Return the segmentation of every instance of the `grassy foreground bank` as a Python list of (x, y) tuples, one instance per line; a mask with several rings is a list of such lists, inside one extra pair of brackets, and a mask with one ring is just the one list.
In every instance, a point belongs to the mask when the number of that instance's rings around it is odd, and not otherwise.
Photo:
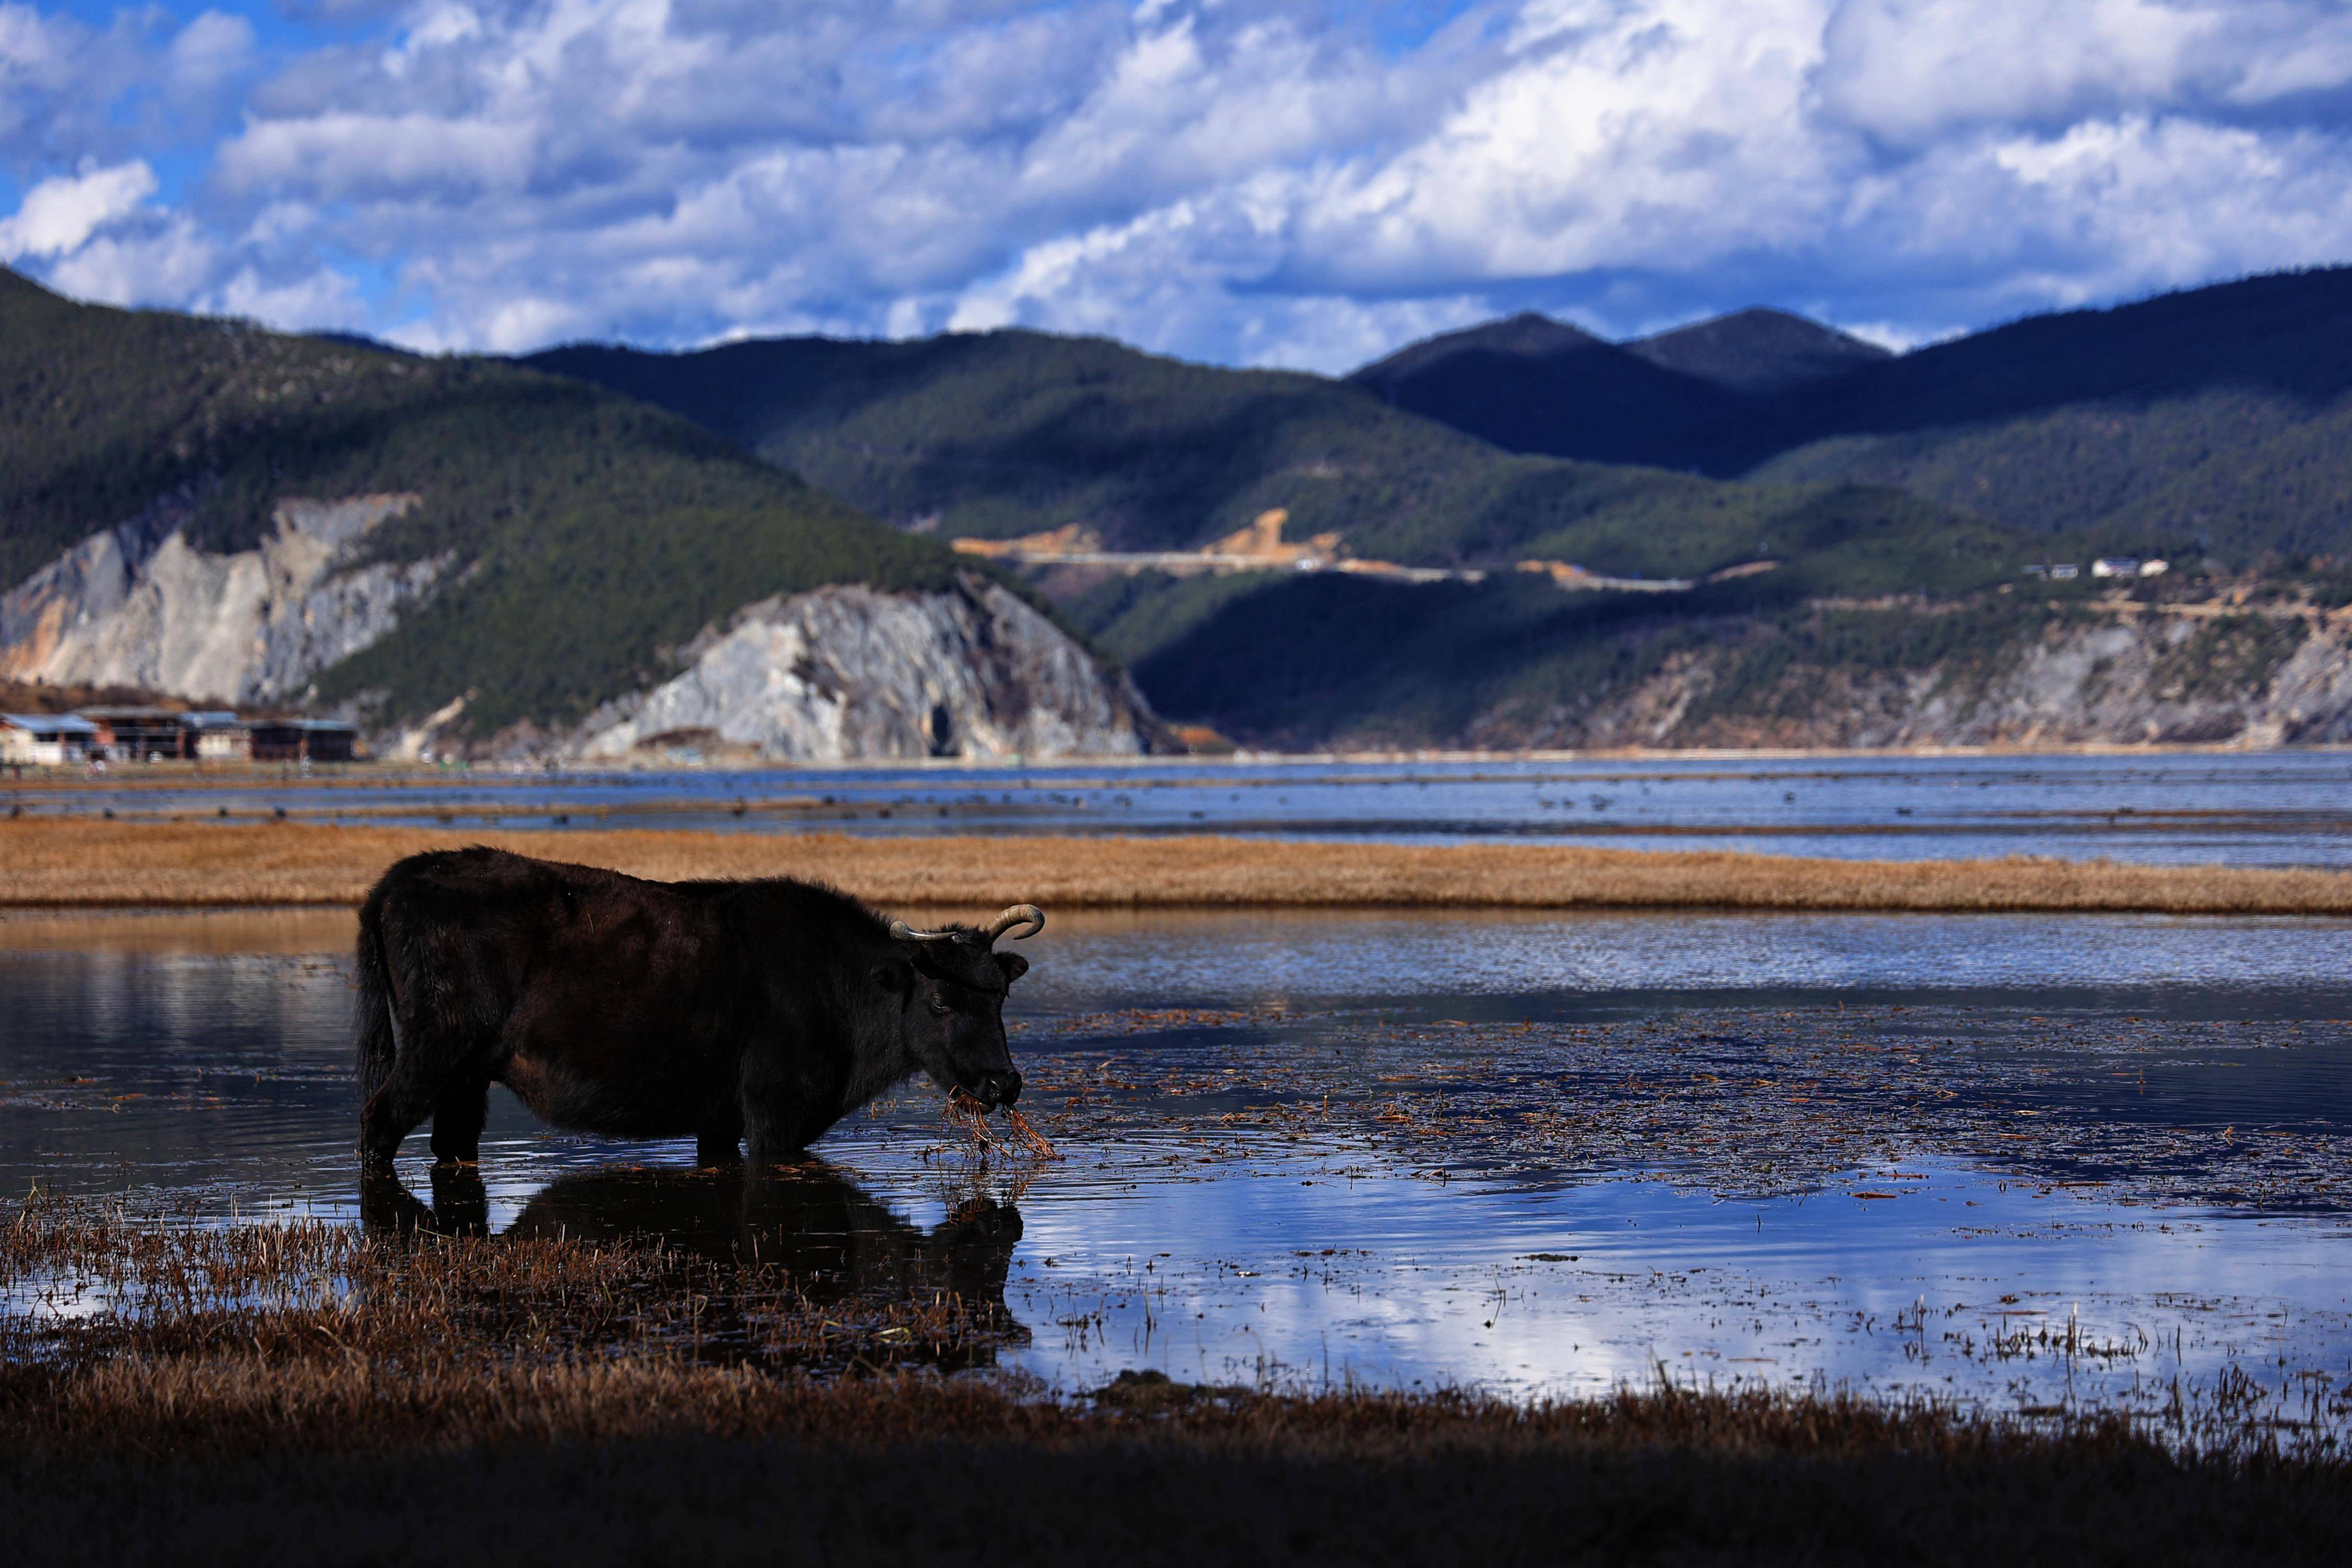
[[(2233, 1384), (2171, 1412), (2017, 1418), (1826, 1394), (1659, 1387), (1528, 1405), (1460, 1393), (1203, 1388), (1129, 1374), (1093, 1393), (1053, 1399), (1004, 1377), (941, 1375), (1008, 1342), (1010, 1324), (968, 1298), (856, 1289), (753, 1256), (690, 1256), (665, 1244), (299, 1222), (223, 1230), (31, 1200), (0, 1234), (0, 1505), (14, 1561), (188, 1563), (1511, 1563), (1603, 1562), (2338, 1563), (2352, 1552), (2352, 1465)], [(62, 1312), (26, 1307), (60, 1289)]]
[(1796, 910), (2082, 911), (2352, 915), (2352, 872), (2148, 866), (2017, 858), (1975, 861), (1845, 861), (1715, 852), (1654, 852), (1524, 844), (1421, 847), (1377, 843), (1305, 843), (1207, 837), (856, 838), (845, 836), (626, 830), (467, 832), (290, 824), (125, 823), (31, 819), (0, 822), (0, 907), (355, 905), (389, 863), (417, 851), (485, 842), (533, 856), (604, 866), (654, 879), (790, 876), (829, 881), (883, 907), (996, 908), (1021, 900), (1060, 908), (1716, 908)]
[(2352, 1482), (2340, 1462), (2179, 1458), (2116, 1419), (2056, 1431), (1825, 1398), (1654, 1393), (1524, 1408), (1473, 1397), (1387, 1394), (1171, 1396), (1166, 1405), (1025, 1400), (988, 1384), (919, 1378), (777, 1384), (723, 1371), (652, 1373), (630, 1363), (484, 1377), (459, 1390), (423, 1390), (392, 1369), (326, 1360), (299, 1373), (234, 1358), (173, 1368), (134, 1366), (64, 1392), (74, 1402), (119, 1396), (118, 1415), (186, 1434), (165, 1452), (66, 1456), (18, 1447), (0, 1462), (0, 1503), (22, 1561), (184, 1564), (892, 1563), (1469, 1564), (1664, 1563), (2338, 1563), (2352, 1552)]

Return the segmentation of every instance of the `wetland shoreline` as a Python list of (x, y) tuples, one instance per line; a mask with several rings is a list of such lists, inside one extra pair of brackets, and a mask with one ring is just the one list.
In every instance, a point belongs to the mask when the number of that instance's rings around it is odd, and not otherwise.
[(884, 908), (995, 907), (1017, 898), (1053, 909), (1711, 909), (1759, 910), (2352, 915), (2352, 872), (2012, 858), (1928, 861), (1834, 860), (1743, 853), (1623, 850), (1521, 843), (1427, 846), (1193, 836), (1165, 837), (949, 837), (906, 839), (649, 830), (469, 831), (271, 823), (122, 823), (77, 818), (0, 821), (0, 908), (43, 909), (355, 906), (391, 862), (419, 851), (481, 844), (661, 879), (793, 876), (832, 883)]
[(129, 1219), (118, 1208), (29, 1201), (0, 1233), (0, 1276), (103, 1279), (110, 1309), (0, 1322), (0, 1501), (26, 1560), (265, 1563), (279, 1562), (1031, 1562), (1079, 1557), (1158, 1562), (1886, 1561), (2336, 1561), (2352, 1543), (2352, 1467), (2280, 1392), (2238, 1377), (2137, 1417), (2071, 1405), (1998, 1415), (1946, 1401), (1703, 1386), (1663, 1378), (1595, 1397), (1515, 1402), (1465, 1390), (1197, 1385), (1146, 1372), (1060, 1396), (982, 1367), (1008, 1326), (950, 1292), (917, 1303), (752, 1259), (690, 1257), (662, 1244), (351, 1228), (308, 1222), (226, 1231)]

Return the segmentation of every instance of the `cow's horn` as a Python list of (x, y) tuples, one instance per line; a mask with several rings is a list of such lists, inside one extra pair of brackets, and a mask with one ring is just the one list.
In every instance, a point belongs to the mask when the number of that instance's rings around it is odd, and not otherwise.
[(927, 941), (950, 940), (960, 934), (954, 931), (927, 931), (913, 930), (902, 920), (893, 920), (889, 924), (887, 935), (895, 941)]
[(1036, 905), (1022, 904), (1010, 907), (1003, 911), (983, 933), (986, 941), (992, 944), (1015, 927), (1024, 927), (1013, 935), (1013, 940), (1024, 940), (1040, 932), (1045, 925), (1045, 914)]

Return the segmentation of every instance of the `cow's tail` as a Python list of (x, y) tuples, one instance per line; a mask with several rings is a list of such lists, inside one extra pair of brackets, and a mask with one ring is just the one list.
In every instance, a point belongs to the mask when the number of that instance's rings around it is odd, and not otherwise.
[(357, 1078), (361, 1102), (366, 1104), (389, 1081), (399, 1047), (393, 1016), (394, 992), (383, 931), (384, 889), (381, 885), (373, 890), (362, 910), (355, 954), (358, 991), (354, 1021)]

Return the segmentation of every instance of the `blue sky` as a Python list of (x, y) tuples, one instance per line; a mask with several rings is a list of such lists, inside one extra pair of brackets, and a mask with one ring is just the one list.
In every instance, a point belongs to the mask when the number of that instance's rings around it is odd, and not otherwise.
[(243, 314), (285, 327), (362, 329), (419, 347), (519, 350), (589, 336), (674, 345), (784, 331), (890, 335), (1013, 324), (1104, 333), (1192, 359), (1342, 370), (1426, 332), (1529, 308), (1623, 336), (1758, 302), (1796, 310), (1901, 344), (2026, 313), (2352, 256), (2352, 7), (2331, 0), (1502, 0), (1496, 4), (1028, 0), (264, 0), (126, 6), (0, 0), (0, 258), (78, 297)]

